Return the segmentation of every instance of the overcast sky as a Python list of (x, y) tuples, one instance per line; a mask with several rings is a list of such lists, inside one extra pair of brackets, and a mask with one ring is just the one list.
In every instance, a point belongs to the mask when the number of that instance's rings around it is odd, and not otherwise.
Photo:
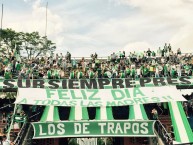
[(193, 52), (193, 0), (0, 0), (0, 2), (4, 4), (4, 11), (3, 28), (12, 28), (17, 31), (22, 31), (26, 32), (38, 31), (41, 35), (45, 35), (45, 28), (46, 2), (48, 2), (48, 25), (47, 34), (49, 39), (56, 43), (57, 48), (57, 52), (61, 52), (65, 53), (68, 49), (72, 54), (72, 56), (90, 56), (91, 53), (97, 52), (101, 56), (106, 56), (114, 52), (121, 50), (125, 50), (126, 52), (133, 51), (145, 50), (149, 47), (156, 50), (159, 46), (163, 47), (164, 43), (171, 43), (173, 49), (175, 50), (180, 47), (185, 52)]

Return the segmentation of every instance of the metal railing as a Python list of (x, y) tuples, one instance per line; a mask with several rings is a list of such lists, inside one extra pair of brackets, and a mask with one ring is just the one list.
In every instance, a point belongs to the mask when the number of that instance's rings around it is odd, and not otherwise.
[(15, 144), (13, 145), (21, 145), (22, 144), (25, 137), (25, 134), (29, 126), (29, 123), (24, 123), (21, 129), (13, 143)]
[(158, 135), (161, 139), (163, 141), (164, 145), (173, 145), (173, 140), (169, 133), (167, 132), (165, 128), (159, 120), (158, 119), (155, 123), (155, 129), (158, 134)]
[(22, 144), (20, 145), (32, 145), (33, 141), (33, 139), (32, 141), (33, 135), (34, 133), (33, 128), (31, 124), (29, 124), (27, 131), (26, 129), (26, 134), (23, 140), (22, 139)]
[(0, 111), (1, 110), (5, 108), (10, 107), (10, 104), (9, 104), (7, 105), (6, 105), (2, 107), (0, 107)]

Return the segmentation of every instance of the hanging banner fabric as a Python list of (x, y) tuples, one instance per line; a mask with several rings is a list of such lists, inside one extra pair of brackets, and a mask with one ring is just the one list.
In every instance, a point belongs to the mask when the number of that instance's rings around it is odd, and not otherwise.
[(114, 121), (81, 121), (73, 122), (69, 121), (59, 122), (46, 122), (44, 123), (40, 122), (32, 123), (34, 130), (34, 139), (46, 138), (50, 138), (71, 137), (109, 137), (107, 136), (114, 137), (128, 137), (130, 136), (135, 137), (133, 136), (140, 137), (150, 137), (155, 136), (153, 128), (154, 128), (154, 122), (156, 121), (148, 121), (144, 120), (140, 121), (122, 120), (118, 120)]
[(180, 101), (186, 101), (175, 87), (171, 87), (168, 86), (164, 87), (160, 87), (138, 88), (116, 89), (68, 89), (64, 90), (56, 89), (51, 89), (29, 88), (30, 89), (23, 88), (19, 88), (18, 91), (18, 96), (15, 103), (18, 104), (41, 105), (45, 105), (45, 106), (49, 105), (58, 106), (78, 106), (87, 107), (110, 106), (120, 106), (140, 104), (155, 103), (165, 102)]

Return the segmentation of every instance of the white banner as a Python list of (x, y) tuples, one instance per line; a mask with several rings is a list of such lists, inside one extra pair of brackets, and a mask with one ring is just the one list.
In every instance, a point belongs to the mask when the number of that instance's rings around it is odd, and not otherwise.
[(150, 87), (138, 88), (116, 89), (62, 89), (51, 89), (29, 88), (19, 88), (18, 91), (18, 96), (15, 103), (18, 104), (41, 105), (67, 106), (79, 106), (86, 107), (109, 106), (121, 106), (139, 104), (158, 103), (162, 102), (183, 101), (187, 101), (182, 96), (179, 90), (177, 90), (175, 86), (173, 87), (166, 86), (164, 87)]

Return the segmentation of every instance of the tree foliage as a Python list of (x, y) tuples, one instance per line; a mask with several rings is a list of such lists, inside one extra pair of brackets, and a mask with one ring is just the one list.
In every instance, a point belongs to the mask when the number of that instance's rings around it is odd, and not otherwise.
[(1, 48), (0, 51), (1, 54), (7, 54), (15, 50), (18, 54), (22, 54), (20, 53), (23, 52), (27, 54), (28, 59), (32, 58), (36, 58), (47, 53), (52, 53), (56, 48), (55, 44), (50, 40), (48, 40), (46, 36), (40, 36), (38, 32), (25, 33), (23, 32), (17, 32), (11, 29), (3, 29), (2, 31), (1, 29), (0, 47)]

